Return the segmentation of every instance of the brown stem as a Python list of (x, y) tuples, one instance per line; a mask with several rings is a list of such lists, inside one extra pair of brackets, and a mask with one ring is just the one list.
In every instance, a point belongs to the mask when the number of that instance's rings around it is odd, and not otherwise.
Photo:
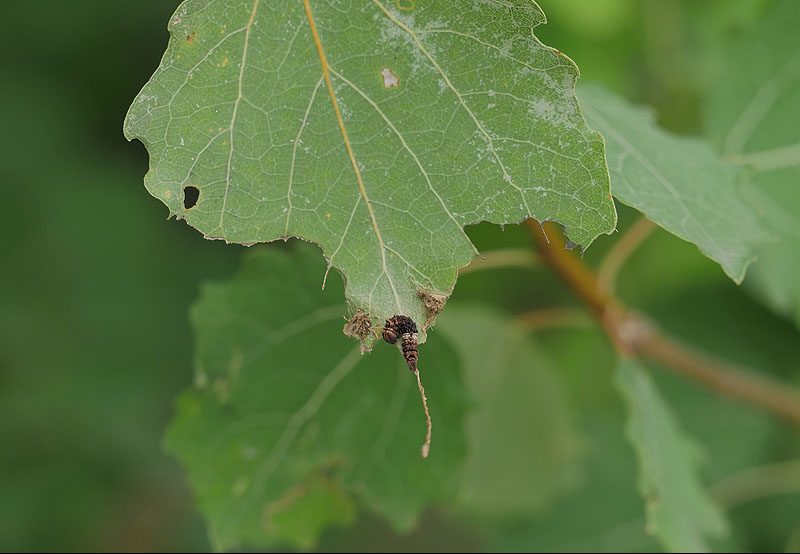
[(615, 288), (616, 280), (620, 270), (631, 256), (656, 228), (655, 224), (641, 216), (633, 225), (622, 234), (605, 257), (597, 273), (600, 288), (613, 295)]
[(713, 497), (728, 509), (763, 498), (780, 495), (800, 493), (800, 460), (790, 460), (782, 462), (749, 468), (729, 476), (714, 484), (710, 490)]
[(596, 277), (592, 271), (575, 256), (567, 250), (560, 232), (550, 224), (546, 224), (547, 230), (535, 220), (527, 220), (526, 224), (532, 234), (537, 246), (541, 259), (551, 267), (567, 284), (572, 290), (592, 311), (601, 321), (608, 310), (613, 307), (614, 299), (599, 289)]
[(519, 248), (521, 249), (500, 249), (487, 252), (481, 257), (477, 256), (471, 261), (469, 265), (460, 269), (459, 273), (460, 275), (489, 269), (514, 267), (526, 269), (535, 268), (537, 264), (536, 256), (528, 249)]
[(517, 317), (517, 321), (529, 331), (539, 331), (543, 329), (562, 327), (584, 327), (593, 325), (591, 318), (584, 310), (571, 309), (567, 308), (543, 308), (522, 313)]
[(600, 288), (596, 275), (581, 261), (567, 249), (561, 234), (556, 227), (551, 224), (541, 225), (535, 220), (527, 220), (526, 224), (532, 234), (539, 252), (540, 258), (554, 270), (569, 287), (589, 308), (593, 314), (601, 323), (618, 350), (630, 354), (629, 348), (619, 340), (614, 321), (621, 317), (623, 310), (615, 298)]
[(577, 257), (566, 249), (560, 231), (549, 223), (544, 228), (535, 220), (528, 220), (526, 224), (532, 234), (543, 261), (548, 264), (589, 308), (602, 325), (615, 347), (622, 353), (649, 359), (666, 368), (695, 380), (720, 393), (766, 410), (800, 427), (800, 394), (788, 386), (695, 350), (665, 335), (645, 317), (627, 310), (621, 302), (601, 287), (595, 274)]

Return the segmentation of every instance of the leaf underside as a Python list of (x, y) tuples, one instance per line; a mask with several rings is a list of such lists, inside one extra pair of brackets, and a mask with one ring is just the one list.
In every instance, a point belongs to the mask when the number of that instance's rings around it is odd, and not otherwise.
[[(125, 123), (125, 136), (142, 140), (150, 153), (150, 169), (145, 180), (148, 191), (207, 237), (245, 244), (297, 237), (320, 244), (329, 265), (345, 275), (347, 300), (377, 323), (400, 312), (422, 322), (427, 316), (418, 291), (449, 295), (459, 269), (476, 253), (463, 227), (480, 222), (517, 223), (529, 217), (562, 222), (571, 241), (582, 247), (615, 228), (616, 215), (610, 195), (602, 137), (587, 127), (573, 93), (578, 71), (571, 59), (537, 41), (531, 30), (545, 19), (539, 7), (531, 0), (457, 2), (400, 0), (348, 0), (268, 2), (264, 0), (187, 0), (170, 20), (171, 41), (159, 68), (132, 104)], [(186, 186), (200, 191), (196, 203), (184, 197)]]
[(748, 266), (757, 256), (757, 249), (770, 238), (770, 232), (740, 189), (743, 181), (741, 171), (714, 152), (711, 146), (698, 139), (674, 136), (660, 129), (650, 111), (632, 105), (598, 86), (579, 87), (579, 96), (588, 122), (605, 135), (609, 168), (612, 179), (614, 197), (641, 212), (649, 219), (671, 233), (698, 246), (703, 254), (720, 264), (727, 275), (738, 284), (742, 281)]

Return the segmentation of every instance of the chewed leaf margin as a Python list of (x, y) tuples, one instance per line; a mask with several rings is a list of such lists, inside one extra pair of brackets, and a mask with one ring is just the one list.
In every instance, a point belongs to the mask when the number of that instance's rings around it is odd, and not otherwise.
[[(430, 326), (435, 319), (420, 296), (426, 293), (447, 298), (454, 288), (458, 269), (467, 265), (477, 252), (463, 228), (479, 222), (518, 223), (528, 218), (560, 222), (575, 245), (585, 248), (600, 234), (612, 232), (616, 223), (602, 136), (587, 127), (574, 93), (578, 67), (564, 54), (540, 43), (532, 29), (547, 20), (536, 2), (484, 3), (456, 7), (445, 4), (398, 6), (376, 0), (350, 7), (346, 1), (287, 4), (281, 11), (262, 0), (234, 3), (221, 10), (214, 1), (186, 0), (170, 19), (171, 40), (160, 66), (131, 107), (125, 122), (125, 136), (142, 140), (151, 155), (151, 167), (145, 180), (148, 190), (167, 205), (171, 214), (201, 231), (207, 238), (248, 245), (295, 237), (319, 244), (329, 265), (344, 275), (350, 311), (367, 313), (374, 327), (398, 313)], [(288, 178), (288, 190), (265, 184), (265, 178)], [(194, 187), (197, 198), (184, 204), (183, 188)], [(267, 139), (276, 144), (274, 154), (258, 150)], [(386, 74), (394, 76), (390, 86), (383, 86)], [(294, 29), (290, 38), (281, 38), (285, 29)], [(363, 32), (351, 33), (362, 22)]]

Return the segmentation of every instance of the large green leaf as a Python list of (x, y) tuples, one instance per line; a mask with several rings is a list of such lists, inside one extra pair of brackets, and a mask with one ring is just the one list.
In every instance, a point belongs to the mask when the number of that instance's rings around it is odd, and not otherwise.
[(720, 80), (714, 88), (708, 103), (708, 131), (725, 157), (751, 169), (753, 186), (747, 190), (749, 200), (774, 226), (777, 240), (759, 250), (760, 261), (754, 266), (752, 282), (774, 308), (792, 316), (800, 324), (800, 230), (800, 61), (800, 36), (797, 32), (800, 21), (800, 2), (784, 0), (750, 33), (740, 38), (726, 50), (727, 56)]
[(708, 551), (707, 541), (709, 537), (719, 538), (727, 534), (727, 524), (724, 515), (705, 492), (698, 476), (696, 466), (698, 454), (696, 447), (683, 432), (658, 392), (647, 371), (633, 359), (623, 359), (617, 365), (616, 382), (628, 405), (629, 413), (626, 433), (637, 454), (639, 465), (639, 490), (645, 501), (648, 530), (658, 538), (668, 550), (679, 552)]
[(169, 431), (166, 445), (185, 464), (201, 509), (209, 521), (212, 539), (219, 548), (230, 548), (240, 544), (269, 545), (285, 540), (301, 547), (310, 547), (320, 530), (330, 524), (348, 524), (353, 518), (353, 496), (362, 501), (369, 509), (387, 518), (397, 529), (408, 529), (428, 503), (452, 492), (464, 450), (462, 423), (462, 389), (457, 374), (457, 359), (443, 340), (432, 341), (422, 349), (420, 363), (434, 423), (434, 441), (429, 460), (421, 459), (420, 448), (425, 432), (423, 412), (415, 381), (396, 349), (384, 343), (370, 356), (362, 357), (357, 347), (337, 338), (342, 325), (339, 281), (323, 293), (315, 279), (324, 264), (315, 248), (302, 244), (292, 256), (272, 249), (259, 250), (246, 257), (242, 271), (228, 282), (207, 286), (192, 313), (197, 342), (196, 385), (181, 396), (177, 415)]
[(528, 516), (551, 506), (554, 500), (576, 485), (580, 474), (579, 459), (583, 440), (575, 427), (575, 420), (569, 400), (558, 378), (523, 326), (487, 308), (452, 306), (442, 318), (438, 328), (452, 343), (463, 361), (465, 383), (477, 403), (466, 419), (468, 452), (460, 494), (461, 503), (467, 512), (495, 520), (511, 516)]
[[(478, 222), (517, 223), (528, 217), (562, 222), (572, 242), (585, 247), (598, 235), (614, 230), (616, 215), (610, 195), (602, 138), (586, 126), (573, 93), (578, 70), (569, 58), (537, 41), (531, 30), (546, 19), (533, 0), (459, 3), (445, 1), (331, 0), (270, 3), (262, 0), (187, 0), (170, 20), (171, 40), (160, 67), (132, 104), (125, 123), (125, 136), (144, 141), (152, 160), (146, 179), (147, 190), (207, 237), (246, 244), (293, 236), (319, 243), (329, 264), (345, 275), (349, 302), (370, 315), (374, 323), (399, 312), (421, 322), (427, 315), (418, 295), (420, 289), (448, 295), (455, 283), (457, 269), (467, 264), (476, 251), (462, 228)], [(195, 206), (186, 209), (186, 186), (200, 192)]]
[(683, 138), (669, 134), (658, 127), (650, 111), (632, 106), (620, 98), (596, 86), (581, 87), (579, 94), (588, 122), (605, 135), (613, 194), (620, 201), (642, 212), (646, 217), (677, 236), (697, 245), (704, 254), (719, 263), (727, 275), (738, 284), (743, 280), (747, 267), (755, 258), (756, 249), (768, 236), (755, 212), (740, 193), (740, 172), (731, 164), (720, 159), (710, 146), (697, 139)]

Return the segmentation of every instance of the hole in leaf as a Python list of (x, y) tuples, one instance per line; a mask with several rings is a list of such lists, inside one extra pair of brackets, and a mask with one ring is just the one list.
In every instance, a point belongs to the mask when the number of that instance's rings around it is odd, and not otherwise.
[(183, 190), (184, 195), (183, 202), (184, 208), (188, 210), (194, 207), (197, 203), (199, 198), (200, 192), (198, 188), (193, 186), (186, 186)]

